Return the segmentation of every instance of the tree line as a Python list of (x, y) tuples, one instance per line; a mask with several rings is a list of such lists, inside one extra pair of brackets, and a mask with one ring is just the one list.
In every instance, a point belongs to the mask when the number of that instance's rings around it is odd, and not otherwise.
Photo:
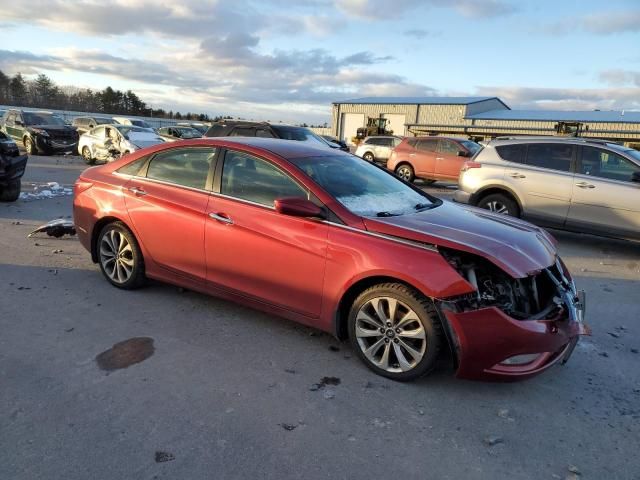
[(34, 80), (26, 79), (20, 72), (10, 77), (0, 70), (0, 105), (11, 105), (26, 107), (99, 113), (140, 116), (203, 121), (215, 121), (226, 117), (219, 117), (211, 118), (206, 114), (174, 112), (151, 108), (131, 90), (124, 91), (116, 90), (109, 86), (102, 90), (98, 91), (69, 86), (57, 86), (47, 75), (39, 74)]

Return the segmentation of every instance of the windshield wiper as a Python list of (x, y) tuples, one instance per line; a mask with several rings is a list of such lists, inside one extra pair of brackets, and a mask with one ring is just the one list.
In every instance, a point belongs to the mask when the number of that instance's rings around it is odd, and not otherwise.
[(399, 214), (394, 214), (390, 212), (386, 211), (380, 211), (382, 212), (377, 212), (376, 215), (378, 217), (387, 217), (396, 216)]

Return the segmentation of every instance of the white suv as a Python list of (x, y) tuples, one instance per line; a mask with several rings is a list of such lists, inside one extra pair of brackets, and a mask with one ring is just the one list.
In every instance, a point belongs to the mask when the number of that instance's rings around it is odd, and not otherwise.
[(565, 139), (550, 137), (506, 137), (492, 140), (469, 161), (463, 165), (459, 178), (459, 190), (454, 193), (454, 200), (487, 209), (495, 212), (524, 218), (538, 224), (567, 230), (640, 240), (640, 152), (611, 142), (578, 138)]
[(360, 143), (354, 154), (370, 162), (376, 161), (379, 162), (386, 163), (391, 154), (391, 152), (395, 147), (399, 145), (402, 140), (400, 137), (390, 136), (373, 136), (371, 137), (367, 137)]

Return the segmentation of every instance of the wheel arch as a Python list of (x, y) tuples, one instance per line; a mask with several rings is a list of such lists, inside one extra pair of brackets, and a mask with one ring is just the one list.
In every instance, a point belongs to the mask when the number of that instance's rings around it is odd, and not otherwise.
[(135, 238), (135, 234), (132, 228), (121, 218), (114, 216), (106, 216), (101, 218), (94, 224), (91, 235), (91, 258), (94, 263), (98, 263), (97, 244), (98, 237), (103, 228), (107, 225), (111, 223), (119, 222), (125, 225), (134, 236)]
[[(374, 285), (388, 283), (398, 283), (416, 291), (423, 295), (432, 302), (433, 299), (418, 288), (407, 281), (396, 277), (385, 275), (373, 275), (358, 280), (351, 284), (343, 294), (334, 313), (334, 336), (340, 340), (348, 340), (348, 317), (351, 306), (357, 297), (363, 292)], [(446, 344), (449, 351), (453, 357), (454, 366), (457, 364), (456, 349), (453, 342), (452, 327), (444, 316), (439, 313), (439, 309), (436, 307), (437, 316), (434, 320), (439, 322), (445, 333)]]
[(481, 199), (489, 195), (494, 194), (501, 194), (509, 196), (517, 204), (521, 215), (524, 211), (524, 206), (519, 196), (509, 187), (502, 185), (495, 184), (493, 185), (489, 185), (484, 187), (477, 192), (473, 194), (472, 199), (470, 203), (474, 206), (477, 206)]

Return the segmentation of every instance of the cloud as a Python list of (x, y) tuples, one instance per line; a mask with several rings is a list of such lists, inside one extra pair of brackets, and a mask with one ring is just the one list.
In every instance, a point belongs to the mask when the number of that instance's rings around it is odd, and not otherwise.
[(556, 35), (565, 35), (578, 32), (585, 32), (597, 35), (607, 35), (623, 33), (633, 33), (640, 32), (640, 9), (625, 11), (610, 11), (588, 14), (572, 20), (565, 20), (543, 26), (543, 31)]
[(640, 88), (631, 87), (627, 88), (611, 88), (591, 89), (569, 88), (545, 88), (490, 86), (477, 87), (474, 94), (485, 96), (497, 96), (507, 103), (513, 109), (544, 109), (567, 110), (593, 110), (597, 109), (604, 110), (635, 110), (640, 109)]
[(633, 71), (617, 69), (603, 71), (599, 75), (600, 81), (612, 86), (633, 86), (640, 87), (640, 71)]
[(335, 5), (345, 13), (356, 16), (362, 19), (377, 20), (399, 17), (416, 10), (433, 7), (444, 8), (451, 8), (463, 16), (471, 18), (494, 18), (512, 14), (519, 10), (514, 3), (501, 0), (395, 0), (392, 4), (387, 0), (334, 0)]
[(408, 29), (403, 32), (403, 36), (411, 37), (417, 39), (423, 39), (429, 37), (433, 37), (438, 36), (442, 33), (438, 32), (435, 32), (422, 29)]

